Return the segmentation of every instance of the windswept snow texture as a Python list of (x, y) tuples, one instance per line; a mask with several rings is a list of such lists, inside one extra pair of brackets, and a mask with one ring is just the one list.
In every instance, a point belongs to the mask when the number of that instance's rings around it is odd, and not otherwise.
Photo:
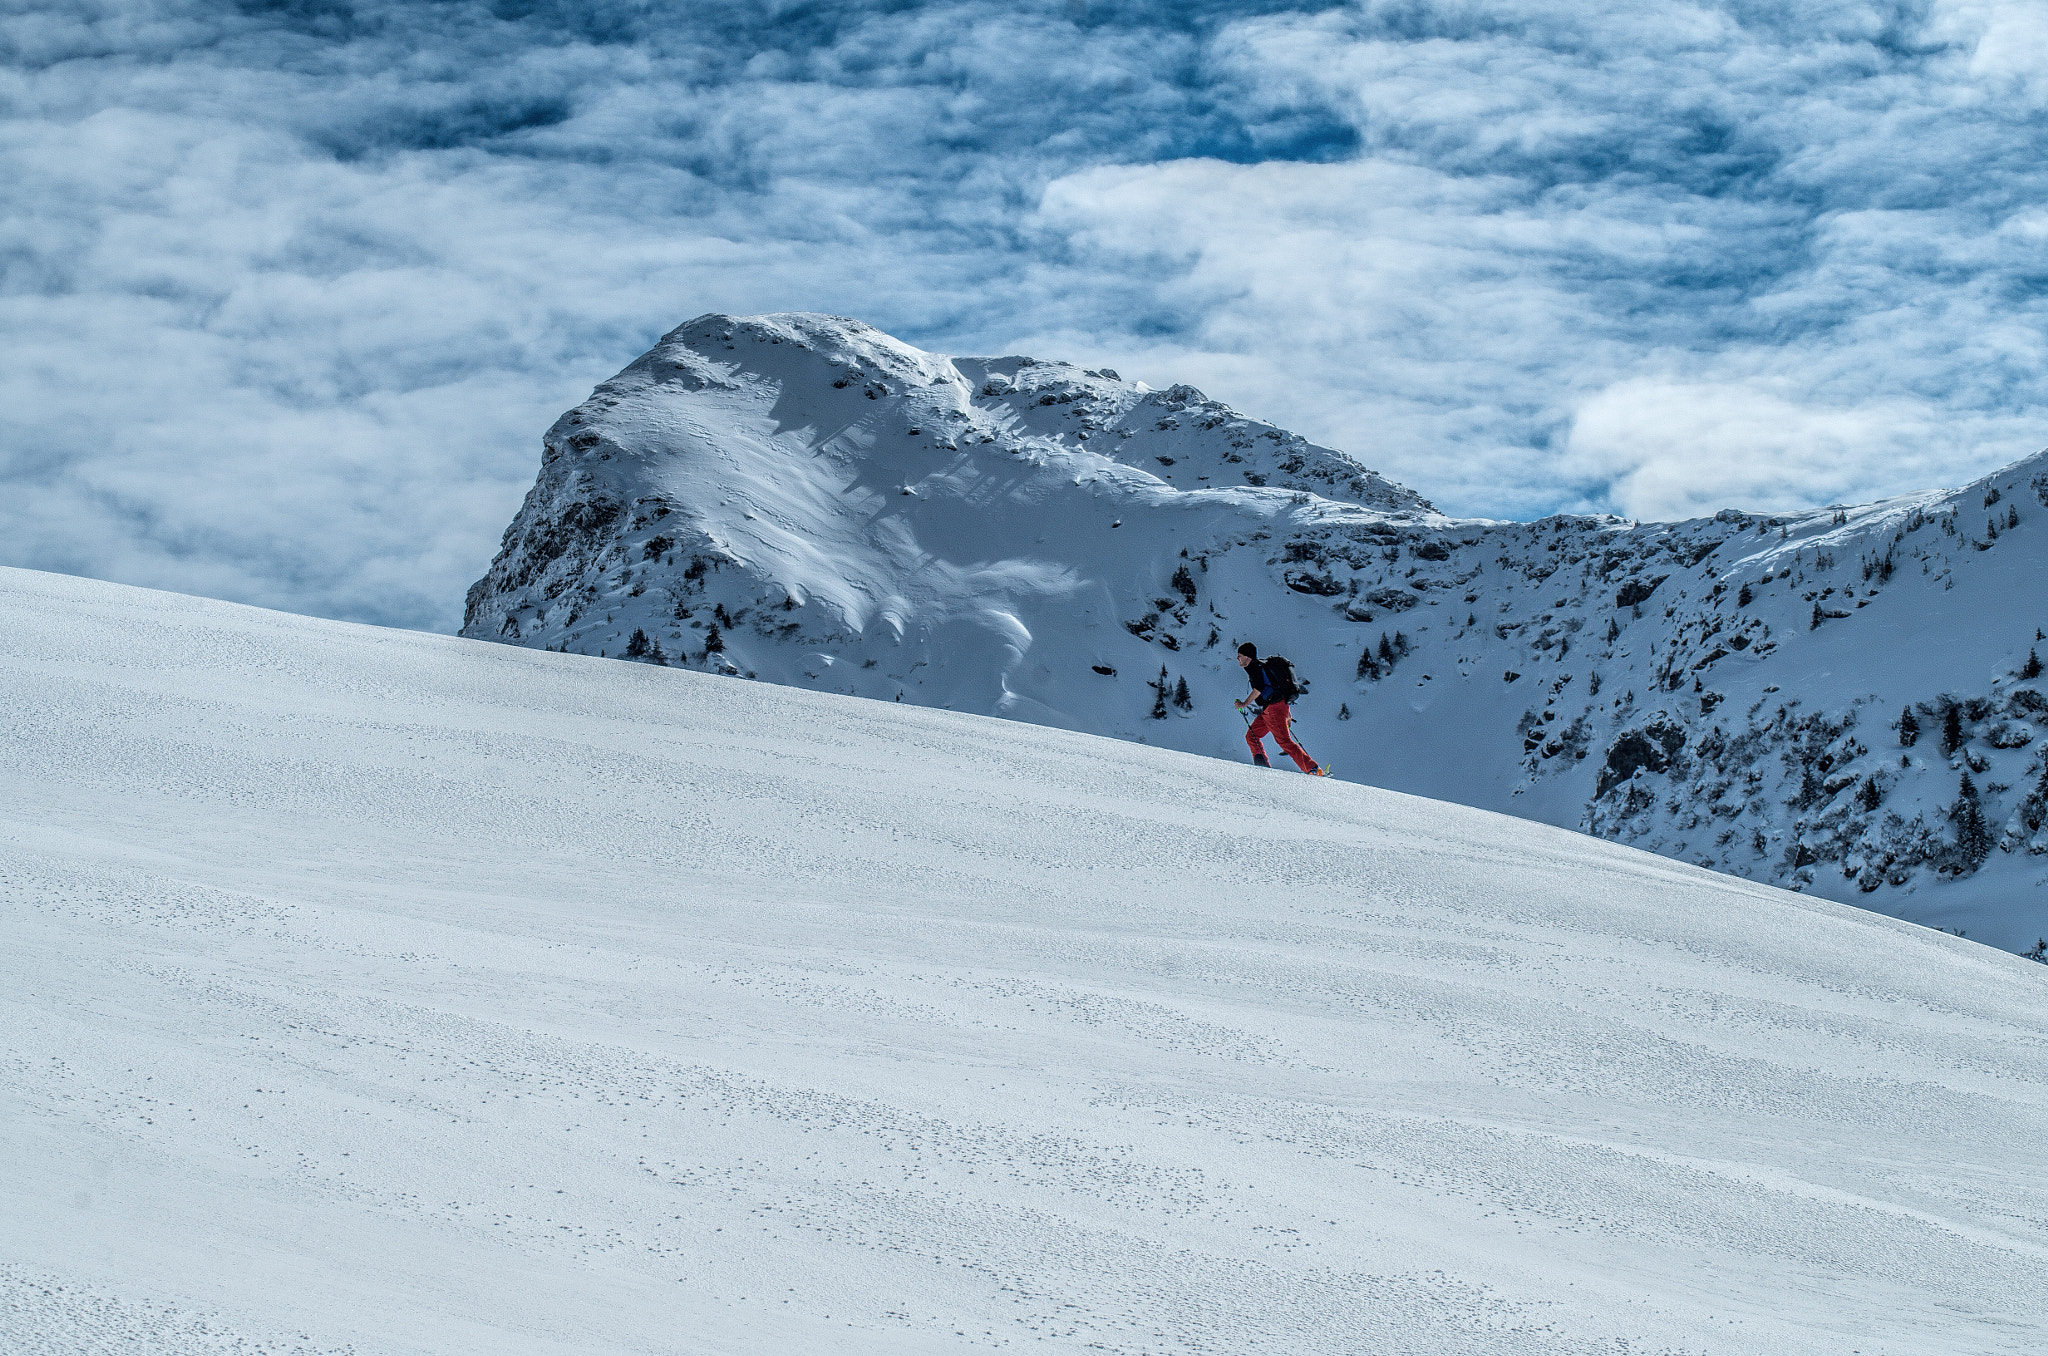
[(1854, 903), (2021, 951), (2048, 932), (2048, 698), (2048, 453), (1961, 489), (1787, 517), (1725, 512), (1678, 525), (1566, 516), (1527, 524), (1450, 520), (1349, 457), (1229, 410), (1187, 386), (1152, 392), (1107, 373), (1021, 358), (959, 360), (921, 352), (854, 321), (812, 315), (710, 316), (683, 325), (549, 430), (537, 484), (468, 602), (465, 636), (734, 673), (802, 687), (991, 714), (1244, 761), (1235, 642), (1287, 655), (1312, 684), (1296, 732), (1339, 776), (1589, 831), (1710, 868)]
[(708, 1353), (874, 1352), (1361, 1353), (2029, 1353), (2048, 1348), (2048, 968), (1954, 937), (1506, 816), (1061, 731), (694, 673), (333, 623), (65, 577), (0, 570), (2, 900), (0, 1350), (29, 1352)]

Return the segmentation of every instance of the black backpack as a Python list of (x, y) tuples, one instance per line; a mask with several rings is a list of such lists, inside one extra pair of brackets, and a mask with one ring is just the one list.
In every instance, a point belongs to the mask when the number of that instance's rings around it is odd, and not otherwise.
[(1266, 656), (1262, 661), (1272, 692), (1271, 700), (1275, 702), (1292, 703), (1302, 694), (1291, 662), (1280, 656)]

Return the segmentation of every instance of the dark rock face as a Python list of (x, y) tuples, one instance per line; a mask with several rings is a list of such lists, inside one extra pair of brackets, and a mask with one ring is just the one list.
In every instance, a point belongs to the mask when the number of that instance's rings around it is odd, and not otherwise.
[(1290, 571), (1283, 577), (1287, 587), (1297, 592), (1320, 596), (1337, 596), (1347, 592), (1346, 585), (1326, 574), (1321, 575), (1300, 571)]
[(1370, 592), (1365, 595), (1366, 602), (1382, 610), (1393, 612), (1401, 612), (1417, 606), (1420, 600), (1415, 593), (1403, 588), (1389, 588)]
[(1669, 575), (1661, 575), (1645, 580), (1631, 580), (1624, 584), (1616, 594), (1615, 605), (1619, 607), (1628, 607), (1637, 605), (1648, 600)]
[(1610, 747), (1595, 792), (1596, 799), (1606, 796), (1611, 789), (1630, 780), (1638, 770), (1661, 772), (1667, 770), (1686, 740), (1685, 732), (1677, 726), (1657, 721), (1638, 730), (1626, 732)]
[(494, 596), (538, 585), (543, 596), (552, 601), (578, 576), (585, 572), (610, 545), (626, 514), (624, 505), (601, 495), (553, 503), (537, 484), (521, 514), (506, 531), (499, 552), (486, 576), (471, 587), (466, 598), (465, 628), (475, 625), (482, 610)]

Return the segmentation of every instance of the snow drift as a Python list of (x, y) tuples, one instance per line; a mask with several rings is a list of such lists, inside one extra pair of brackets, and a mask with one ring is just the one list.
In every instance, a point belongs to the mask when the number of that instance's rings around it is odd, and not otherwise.
[(2048, 969), (1974, 943), (1515, 818), (1067, 732), (694, 673), (333, 623), (75, 579), (0, 570), (0, 892), (9, 944), (1, 955), (0, 1347), (16, 1351), (468, 1353), (1097, 1351), (1162, 1353), (2033, 1352), (2047, 1342)]
[(1961, 489), (1797, 515), (1723, 514), (1677, 525), (1567, 516), (1526, 524), (1452, 520), (1347, 455), (1233, 411), (1186, 385), (1159, 391), (1063, 363), (926, 354), (854, 321), (812, 315), (710, 316), (683, 325), (548, 430), (538, 482), (468, 601), (465, 636), (735, 673), (796, 686), (996, 715), (1242, 760), (1233, 642), (1247, 638), (1293, 659), (1312, 687), (1297, 712), (1305, 745), (1345, 777), (1582, 829), (1715, 869), (1815, 892), (2023, 950), (2048, 930), (2048, 685), (2035, 680), (2048, 651), (2048, 455)]

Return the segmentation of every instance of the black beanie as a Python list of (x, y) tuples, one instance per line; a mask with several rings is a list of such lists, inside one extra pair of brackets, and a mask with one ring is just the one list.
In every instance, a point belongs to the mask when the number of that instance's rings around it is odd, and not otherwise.
[(1246, 642), (1239, 645), (1237, 649), (1238, 654), (1257, 659), (1257, 649), (1255, 644), (1250, 642)]

